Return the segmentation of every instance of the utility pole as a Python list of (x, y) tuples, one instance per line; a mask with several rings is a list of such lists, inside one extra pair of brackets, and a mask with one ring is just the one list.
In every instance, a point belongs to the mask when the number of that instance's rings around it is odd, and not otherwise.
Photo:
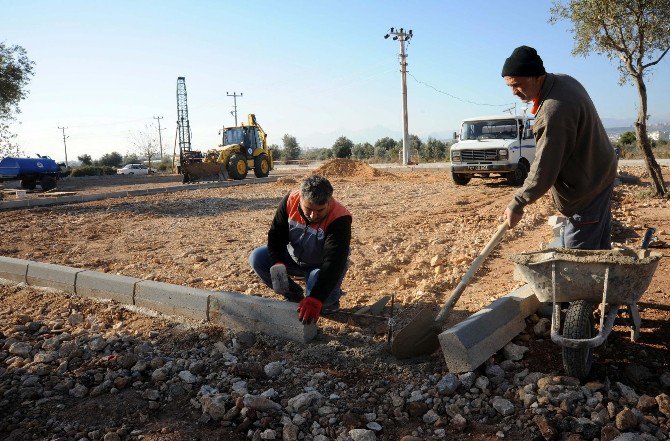
[(163, 119), (163, 116), (159, 116), (157, 117), (153, 117), (153, 119), (156, 119), (158, 123), (159, 142), (160, 148), (160, 157), (162, 160), (163, 156), (162, 137), (161, 133), (160, 120)]
[(235, 126), (237, 126), (237, 110), (236, 99), (238, 96), (241, 97), (243, 96), (243, 93), (240, 93), (239, 95), (234, 92), (232, 93), (234, 94), (228, 94), (230, 93), (226, 92), (227, 96), (235, 98), (234, 99), (234, 108), (233, 112), (230, 112), (234, 115), (235, 121)]
[(69, 167), (67, 156), (67, 152), (66, 139), (70, 137), (65, 135), (65, 129), (66, 131), (67, 127), (58, 127), (61, 131), (62, 129), (64, 147), (65, 155), (65, 162), (66, 168), (70, 168)]
[(389, 32), (383, 38), (388, 39), (392, 35), (394, 40), (400, 41), (400, 50), (399, 59), (401, 70), (402, 100), (403, 122), (403, 165), (409, 165), (410, 151), (408, 127), (407, 94), (406, 75), (407, 71), (407, 67), (405, 47), (405, 43), (409, 41), (413, 36), (412, 30), (405, 32), (403, 28), (396, 30), (395, 28), (391, 27)]

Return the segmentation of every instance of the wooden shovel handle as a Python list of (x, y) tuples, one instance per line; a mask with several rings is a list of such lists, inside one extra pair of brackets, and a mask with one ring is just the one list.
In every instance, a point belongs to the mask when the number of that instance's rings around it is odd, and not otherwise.
[(498, 245), (508, 228), (506, 221), (502, 225), (500, 225), (496, 232), (472, 263), (470, 267), (450, 296), (440, 311), (435, 320), (435, 324), (441, 326), (445, 320), (447, 313), (459, 299), (462, 293), (471, 279), (481, 266), (492, 250)]

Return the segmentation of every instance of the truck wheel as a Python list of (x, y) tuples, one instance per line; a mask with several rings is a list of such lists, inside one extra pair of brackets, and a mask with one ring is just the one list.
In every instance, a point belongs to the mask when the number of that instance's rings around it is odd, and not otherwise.
[[(579, 339), (583, 339), (592, 338), (595, 331), (593, 321), (593, 305), (586, 301), (576, 301), (570, 303), (566, 313), (563, 329), (563, 336), (568, 338)], [(591, 369), (593, 357), (593, 348), (584, 348), (578, 349), (563, 347), (562, 352), (563, 364), (567, 375), (575, 377), (579, 379), (584, 379), (589, 373)]]
[(263, 153), (258, 156), (254, 159), (254, 173), (257, 178), (267, 177), (269, 173), (270, 169), (269, 161), (267, 155)]
[(238, 180), (242, 180), (246, 178), (248, 171), (246, 157), (240, 153), (236, 153), (231, 156), (228, 165), (228, 170), (229, 174), (233, 179)]
[(53, 189), (57, 186), (56, 182), (56, 178), (52, 176), (43, 176), (40, 181), (40, 185), (43, 191), (48, 191)]
[(28, 190), (34, 190), (36, 187), (36, 181), (32, 179), (22, 179), (21, 182), (21, 187)]
[(506, 175), (508, 184), (515, 186), (521, 186), (525, 180), (528, 175), (528, 171), (525, 165), (521, 162), (519, 162), (516, 169)]
[(452, 172), (452, 178), (455, 184), (461, 186), (466, 185), (470, 182), (471, 178), (464, 174), (460, 174)]

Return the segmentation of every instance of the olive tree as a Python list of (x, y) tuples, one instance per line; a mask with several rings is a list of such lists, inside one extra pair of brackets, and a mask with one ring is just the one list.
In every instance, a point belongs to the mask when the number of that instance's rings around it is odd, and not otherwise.
[(81, 164), (85, 166), (89, 166), (93, 164), (93, 162), (91, 156), (88, 154), (84, 154), (82, 155), (77, 157), (77, 158), (81, 163)]
[(299, 158), (301, 153), (300, 147), (295, 137), (288, 134), (285, 134), (282, 138), (283, 145), (283, 149), (282, 156), (286, 161), (291, 160), (295, 160)]
[(335, 142), (332, 147), (333, 153), (336, 158), (350, 158), (352, 154), (352, 150), (354, 146), (354, 144), (351, 140), (344, 136), (340, 136)]
[(10, 122), (14, 120), (16, 114), (20, 113), (19, 102), (25, 98), (28, 93), (27, 86), (33, 73), (34, 62), (27, 57), (25, 49), (17, 45), (10, 46), (0, 41), (0, 157), (20, 153), (19, 148), (15, 141), (15, 135), (10, 128)]
[(645, 80), (649, 75), (650, 69), (661, 61), (670, 49), (670, 0), (570, 0), (566, 2), (554, 1), (551, 10), (550, 22), (554, 23), (560, 20), (567, 20), (572, 22), (575, 43), (572, 54), (586, 56), (593, 52), (606, 56), (611, 60), (617, 60), (620, 74), (620, 86), (630, 81), (636, 86), (639, 97), (639, 104), (635, 129), (637, 137), (637, 145), (644, 157), (647, 169), (658, 196), (665, 196), (667, 192), (660, 167), (653, 154), (647, 132), (648, 107)]

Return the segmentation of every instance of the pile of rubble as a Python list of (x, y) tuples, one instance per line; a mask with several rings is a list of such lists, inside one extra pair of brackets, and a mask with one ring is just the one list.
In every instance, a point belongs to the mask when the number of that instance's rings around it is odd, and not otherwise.
[[(622, 434), (628, 439), (668, 440), (670, 425), (670, 397), (663, 392), (653, 396), (641, 394), (622, 382), (581, 382), (553, 373), (531, 372), (525, 365), (523, 339), (509, 345), (479, 370), (458, 375), (446, 372), (438, 355), (419, 363), (402, 364), (385, 354), (383, 344), (353, 331), (305, 346), (251, 333), (234, 333), (211, 327), (193, 327), (135, 313), (117, 305), (20, 286), (0, 286), (4, 306), (0, 311), (0, 415), (0, 438), (13, 440), (42, 438), (110, 441), (124, 439), (178, 439), (182, 436), (225, 439), (341, 441), (387, 439), (417, 440), (438, 439), (461, 432), (549, 440), (572, 434), (570, 439), (592, 439), (611, 440)], [(532, 315), (526, 338), (546, 336), (547, 321)], [(650, 380), (657, 391), (670, 387), (670, 371)]]
[(362, 161), (341, 158), (337, 158), (326, 162), (322, 165), (313, 171), (313, 174), (322, 175), (331, 178), (354, 178), (365, 179), (382, 177), (391, 178), (396, 177), (391, 173), (377, 169)]

